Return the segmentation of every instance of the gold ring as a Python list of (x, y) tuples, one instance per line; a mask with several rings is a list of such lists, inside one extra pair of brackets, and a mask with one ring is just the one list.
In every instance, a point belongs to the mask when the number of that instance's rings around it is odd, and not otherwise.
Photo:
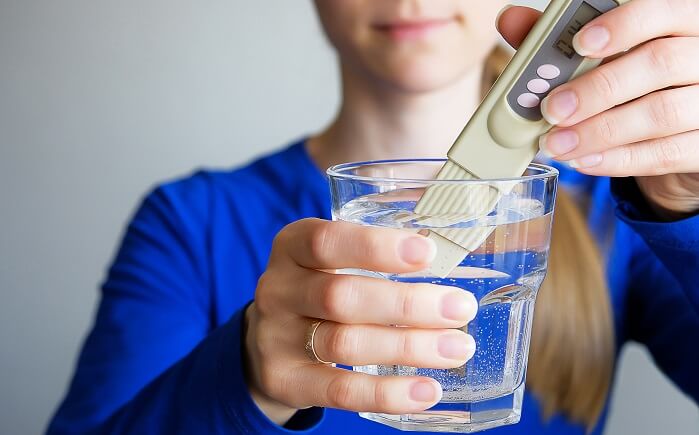
[(320, 325), (326, 321), (324, 320), (314, 319), (306, 331), (305, 338), (305, 344), (304, 348), (307, 355), (314, 363), (327, 364), (332, 364), (331, 362), (325, 361), (319, 358), (315, 350), (314, 345), (314, 338), (317, 330)]

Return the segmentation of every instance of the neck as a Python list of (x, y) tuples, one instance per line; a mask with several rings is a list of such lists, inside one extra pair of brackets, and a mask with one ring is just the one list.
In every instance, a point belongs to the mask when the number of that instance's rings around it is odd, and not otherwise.
[(480, 99), (481, 69), (475, 68), (460, 79), (438, 90), (420, 93), (398, 90), (373, 83), (367, 86), (368, 80), (343, 69), (342, 79), (343, 89), (343, 102), (336, 118), (326, 130), (310, 139), (307, 145), (309, 153), (321, 168), (344, 162), (383, 159), (445, 157), (448, 150), (474, 111)]

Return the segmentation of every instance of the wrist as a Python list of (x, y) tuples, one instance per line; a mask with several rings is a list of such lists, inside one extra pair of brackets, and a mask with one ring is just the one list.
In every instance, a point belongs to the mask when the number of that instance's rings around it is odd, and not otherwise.
[(653, 200), (648, 200), (651, 208), (656, 216), (662, 220), (668, 222), (679, 221), (696, 215), (699, 211), (699, 207), (689, 206), (683, 206), (674, 202), (665, 204), (661, 202)]
[(691, 217), (699, 213), (699, 179), (693, 175), (675, 174), (663, 176), (665, 180), (661, 181), (654, 177), (635, 177), (637, 185), (642, 195), (648, 206), (657, 217), (664, 221), (676, 221)]

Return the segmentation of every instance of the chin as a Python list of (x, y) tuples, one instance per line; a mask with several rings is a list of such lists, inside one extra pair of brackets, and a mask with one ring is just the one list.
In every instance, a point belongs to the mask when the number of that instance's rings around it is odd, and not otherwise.
[(475, 68), (480, 67), (480, 62), (472, 62), (454, 65), (453, 61), (446, 61), (443, 59), (428, 59), (420, 61), (404, 62), (387, 65), (376, 72), (382, 81), (392, 87), (401, 91), (411, 93), (424, 93), (438, 90), (446, 87), (458, 81)]

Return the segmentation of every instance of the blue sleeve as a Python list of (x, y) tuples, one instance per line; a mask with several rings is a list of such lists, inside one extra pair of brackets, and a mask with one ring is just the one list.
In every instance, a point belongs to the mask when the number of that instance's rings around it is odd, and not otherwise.
[(248, 434), (303, 433), (313, 430), (322, 417), (322, 411), (315, 409), (298, 412), (285, 429), (273, 423), (256, 407), (245, 384), (242, 353), (244, 324), (244, 307), (239, 310), (223, 325), (216, 327), (211, 322), (212, 303), (208, 245), (211, 192), (205, 176), (197, 176), (162, 187), (147, 197), (128, 227), (121, 246), (102, 289), (102, 296), (93, 328), (84, 344), (68, 394), (49, 426), (48, 434), (123, 433), (165, 434)]
[(612, 190), (617, 203), (617, 215), (641, 240), (629, 241), (628, 249), (634, 250), (629, 268), (629, 295), (627, 299), (627, 326), (629, 338), (643, 343), (647, 346), (655, 361), (667, 376), (682, 390), (699, 403), (699, 377), (696, 372), (699, 365), (699, 267), (699, 216), (673, 222), (661, 222), (656, 219), (633, 179), (612, 180)]

